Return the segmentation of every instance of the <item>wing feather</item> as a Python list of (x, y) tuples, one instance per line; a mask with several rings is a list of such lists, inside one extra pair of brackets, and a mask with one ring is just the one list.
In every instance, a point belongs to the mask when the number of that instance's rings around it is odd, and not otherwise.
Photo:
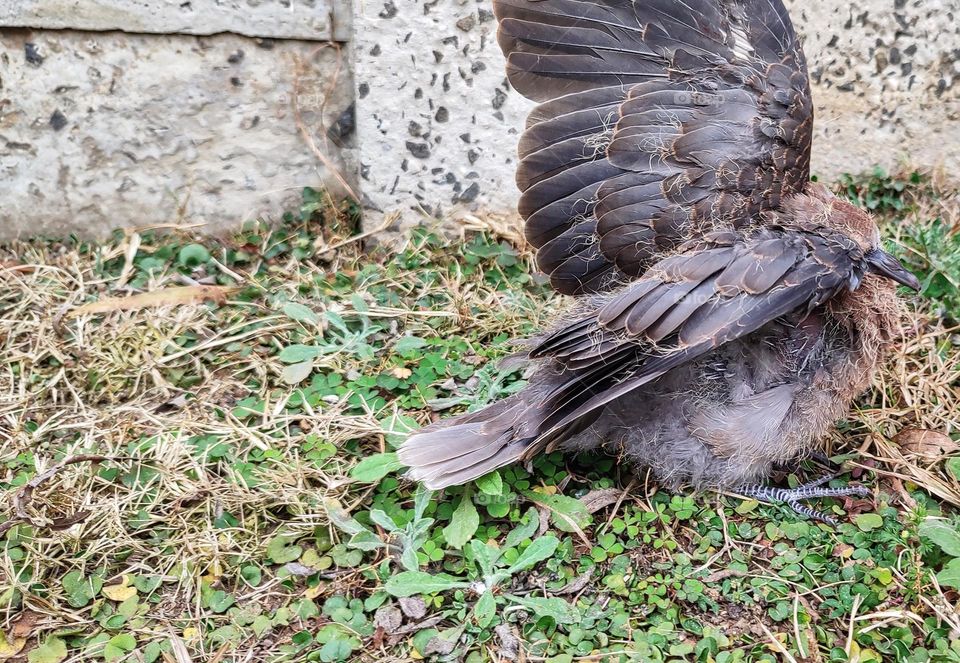
[[(784, 196), (801, 191), (809, 177), (809, 155), (813, 114), (806, 66), (800, 43), (780, 0), (493, 0), (500, 27), (498, 40), (507, 58), (510, 83), (522, 94), (541, 103), (530, 115), (521, 142), (517, 181), (523, 192), (519, 206), (529, 241), (548, 257), (540, 261), (556, 289), (569, 294), (587, 294), (642, 275), (652, 263), (693, 234), (720, 224), (740, 227), (765, 210), (777, 210)], [(564, 247), (571, 252), (568, 260), (559, 256)]]

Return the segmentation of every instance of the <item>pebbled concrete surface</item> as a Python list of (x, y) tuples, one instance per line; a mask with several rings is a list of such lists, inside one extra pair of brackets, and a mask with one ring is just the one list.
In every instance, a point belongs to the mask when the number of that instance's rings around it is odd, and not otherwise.
[(352, 85), (349, 74), (341, 71), (328, 98), (327, 91), (338, 57), (334, 49), (299, 41), (260, 42), (228, 33), (212, 37), (135, 35), (120, 33), (1, 31), (0, 41), (0, 237), (60, 233), (66, 229), (86, 235), (101, 235), (115, 227), (167, 223), (207, 223), (211, 231), (261, 216), (269, 218), (296, 207), (303, 186), (318, 187), (330, 179), (299, 129), (293, 102), (295, 88), (303, 133), (343, 169), (352, 156), (348, 135), (345, 152), (327, 145), (325, 131), (351, 103)]
[(513, 180), (516, 145), (529, 103), (511, 91), (505, 79), (503, 59), (495, 39), (496, 25), (488, 0), (377, 0), (356, 6), (354, 52), (358, 135), (361, 157), (360, 179), (370, 220), (378, 217), (377, 211), (402, 210), (406, 222), (426, 218), (452, 218), (476, 211), (512, 212), (517, 197)]
[(173, 2), (169, 0), (0, 0), (0, 26), (97, 31), (121, 30), (134, 33), (182, 34), (209, 35), (226, 32), (261, 38), (285, 38), (309, 40), (348, 40), (351, 34), (351, 0), (194, 0)]
[(942, 166), (955, 176), (960, 168), (960, 4), (957, 0), (824, 0), (815, 9), (801, 0), (785, 0), (804, 38), (817, 110), (813, 171), (831, 180), (843, 172), (861, 172), (879, 163), (891, 169), (906, 163), (927, 167)]

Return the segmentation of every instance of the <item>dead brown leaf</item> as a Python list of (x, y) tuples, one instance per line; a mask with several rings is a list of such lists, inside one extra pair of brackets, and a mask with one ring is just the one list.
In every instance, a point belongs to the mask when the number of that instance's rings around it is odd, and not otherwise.
[(591, 567), (584, 573), (570, 581), (567, 585), (556, 591), (550, 593), (555, 596), (570, 595), (577, 594), (588, 585), (593, 575), (593, 568)]
[(196, 285), (198, 286), (172, 287), (125, 297), (104, 297), (98, 301), (89, 303), (72, 310), (67, 317), (73, 318), (88, 315), (121, 311), (139, 310), (149, 308), (187, 305), (210, 301), (220, 304), (224, 303), (229, 295), (238, 291), (237, 287)]
[[(555, 518), (564, 522), (580, 539), (588, 548), (592, 547), (592, 543), (583, 530), (571, 516), (553, 507), (549, 504), (541, 501), (536, 498), (532, 492), (526, 497), (540, 508), (549, 511)], [(543, 521), (543, 511), (541, 511), (541, 528)]]
[(13, 261), (0, 261), (0, 271), (11, 271), (19, 273), (33, 273), (36, 268), (34, 265), (26, 265)]
[(960, 445), (955, 442), (947, 435), (936, 431), (912, 428), (907, 428), (900, 432), (894, 439), (901, 449), (905, 456), (924, 460), (930, 462), (935, 462), (946, 456), (960, 451)]
[[(13, 497), (14, 516), (0, 525), (0, 536), (19, 523), (29, 523), (37, 527), (44, 526), (28, 516), (27, 509), (33, 498), (34, 491), (47, 481), (55, 476), (67, 466), (80, 463), (90, 462), (95, 464), (112, 459), (108, 457), (92, 455), (77, 455), (58, 463), (29, 481)], [(91, 512), (86, 510), (82, 510), (69, 516), (51, 519), (46, 526), (56, 531), (67, 529), (87, 518)]]
[(585, 506), (590, 514), (592, 514), (606, 507), (617, 503), (624, 491), (616, 488), (608, 488), (606, 489), (600, 489), (591, 491), (579, 499)]
[(403, 613), (412, 620), (422, 619), (427, 613), (427, 607), (423, 599), (416, 597), (410, 597), (408, 598), (399, 598), (398, 602)]
[(710, 575), (702, 579), (702, 582), (709, 584), (713, 584), (732, 577), (749, 577), (748, 573), (738, 569), (723, 569), (713, 573)]
[(911, 509), (917, 508), (917, 501), (912, 496), (898, 477), (889, 477), (888, 479), (893, 489), (897, 494), (904, 505)]
[(500, 648), (499, 653), (503, 660), (518, 660), (522, 655), (521, 643), (516, 629), (509, 624), (501, 624), (495, 628), (495, 632)]
[(407, 624), (395, 630), (390, 636), (387, 643), (392, 646), (404, 639), (405, 636), (410, 633), (432, 627), (446, 619), (446, 615), (440, 614), (431, 617), (420, 622)]
[(31, 635), (35, 627), (44, 616), (40, 613), (27, 609), (18, 616), (11, 629), (10, 635), (15, 638), (26, 638)]

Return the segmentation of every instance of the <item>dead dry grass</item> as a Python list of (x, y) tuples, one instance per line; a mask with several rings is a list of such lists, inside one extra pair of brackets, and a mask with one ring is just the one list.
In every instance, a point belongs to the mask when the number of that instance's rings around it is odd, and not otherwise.
[[(0, 558), (0, 632), (11, 629), (24, 614), (40, 615), (31, 632), (76, 628), (97, 630), (86, 609), (73, 608), (59, 579), (66, 571), (110, 569), (105, 585), (137, 573), (162, 577), (162, 601), (151, 609), (173, 626), (197, 660), (209, 660), (217, 654), (204, 648), (201, 630), (190, 626), (212, 615), (200, 602), (200, 589), (240, 561), (265, 566), (264, 546), (281, 529), (286, 535), (308, 534), (329, 524), (322, 504), (329, 497), (351, 502), (347, 470), (355, 459), (329, 459), (321, 466), (302, 458), (303, 441), (312, 434), (337, 446), (349, 439), (383, 437), (383, 426), (374, 414), (344, 416), (345, 400), (291, 415), (284, 407), (294, 390), (282, 386), (283, 364), (275, 357), (295, 329), (306, 339), (321, 337), (323, 328), (306, 329), (278, 311), (277, 300), (297, 300), (309, 305), (317, 284), (338, 271), (354, 272), (366, 262), (351, 243), (319, 265), (283, 257), (266, 267), (267, 278), (249, 276), (261, 269), (257, 263), (244, 274), (224, 267), (221, 275), (197, 275), (206, 285), (171, 270), (151, 277), (140, 289), (126, 285), (134, 255), (157, 250), (135, 234), (86, 252), (55, 243), (19, 243), (0, 252), (0, 469), (0, 478), (12, 487), (0, 496), (0, 540), (17, 525), (33, 526), (20, 547), (31, 571), (24, 574), (20, 558)], [(377, 306), (364, 312), (415, 334), (457, 334), (480, 328), (492, 335), (512, 332), (545, 316), (549, 307), (517, 309), (517, 299), (460, 274), (425, 293), (417, 283), (388, 282), (373, 274), (365, 287), (391, 287), (404, 296), (432, 297), (448, 302), (440, 311)], [(248, 476), (237, 477), (230, 466), (215, 474), (188, 441), (213, 435), (239, 458), (256, 458)], [(276, 580), (238, 591), (238, 603), (261, 607), (288, 593)], [(315, 371), (347, 373), (361, 364), (346, 350), (319, 359)], [(253, 419), (239, 419), (232, 411), (243, 397), (263, 398), (263, 412)], [(23, 473), (45, 477), (25, 498), (16, 476)], [(335, 308), (344, 316), (369, 298), (361, 290)], [(103, 276), (102, 265), (114, 259), (126, 259), (118, 275)], [(144, 624), (144, 639), (152, 638), (163, 621)], [(234, 527), (217, 524), (224, 512), (238, 516)], [(230, 287), (210, 285), (214, 276), (227, 277)], [(258, 295), (238, 300), (234, 295), (245, 288)], [(190, 389), (175, 383), (189, 375)], [(41, 597), (34, 591), (37, 580), (45, 587)]]

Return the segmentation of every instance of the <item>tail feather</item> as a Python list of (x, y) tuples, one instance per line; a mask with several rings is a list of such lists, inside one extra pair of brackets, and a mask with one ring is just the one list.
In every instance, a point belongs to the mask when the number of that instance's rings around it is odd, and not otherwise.
[(514, 463), (522, 457), (536, 439), (543, 416), (542, 410), (530, 400), (530, 393), (526, 390), (477, 412), (467, 414), (434, 424), (408, 438), (398, 450), (399, 461), (409, 467), (408, 476), (432, 489), (440, 489), (469, 482), (501, 467)]
[[(585, 370), (566, 370), (554, 363), (543, 362), (530, 378), (530, 383), (518, 393), (476, 412), (465, 414), (435, 423), (410, 436), (397, 451), (400, 462), (409, 468), (407, 476), (434, 490), (469, 482), (501, 467), (530, 458), (545, 449), (552, 449), (591, 426), (601, 414), (605, 402), (591, 408), (584, 408), (583, 403), (597, 397), (596, 387), (609, 388), (608, 381), (614, 386), (624, 367), (629, 368), (636, 351), (632, 347), (612, 356), (621, 360), (618, 364), (602, 365)], [(578, 321), (571, 326), (579, 329), (584, 322)], [(568, 416), (574, 409), (579, 409), (575, 416)]]
[(461, 464), (472, 461), (477, 462), (494, 454), (509, 441), (499, 439), (510, 432), (510, 428), (493, 432), (483, 433), (476, 424), (452, 425), (443, 430), (411, 436), (400, 450), (400, 459), (412, 468), (427, 467), (441, 463), (448, 463), (453, 460), (458, 460)]

